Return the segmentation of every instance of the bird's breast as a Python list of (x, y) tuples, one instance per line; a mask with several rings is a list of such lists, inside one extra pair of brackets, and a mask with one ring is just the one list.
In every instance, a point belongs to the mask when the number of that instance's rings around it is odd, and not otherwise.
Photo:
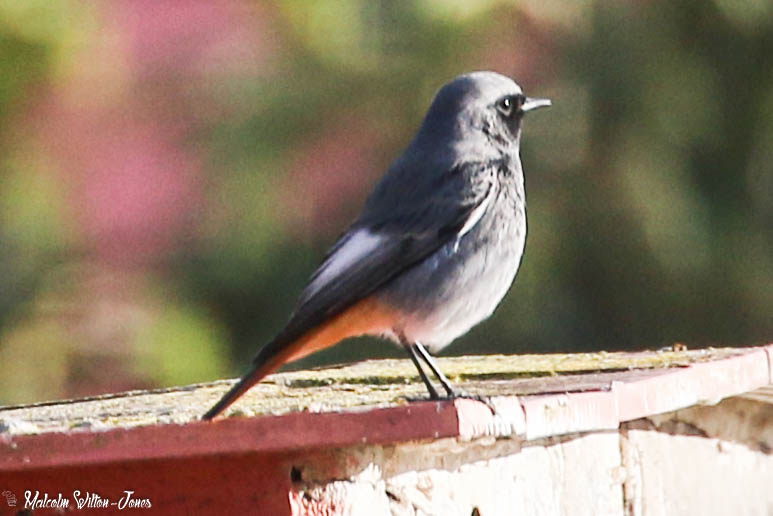
[(376, 294), (384, 302), (399, 309), (403, 315), (401, 328), (395, 328), (410, 340), (421, 342), (435, 351), (445, 346), (493, 313), (513, 282), (524, 250), (526, 231), (526, 215), (523, 200), (501, 189), (476, 224), (458, 239), (448, 243), (417, 265), (402, 274)]

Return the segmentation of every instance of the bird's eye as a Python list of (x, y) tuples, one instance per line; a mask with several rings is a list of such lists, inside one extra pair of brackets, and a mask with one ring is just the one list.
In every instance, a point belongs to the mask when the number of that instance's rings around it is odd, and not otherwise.
[(504, 97), (497, 102), (496, 106), (498, 110), (504, 117), (509, 118), (513, 116), (521, 108), (524, 99), (523, 95), (510, 95), (505, 97)]
[(513, 101), (512, 97), (508, 96), (509, 97), (505, 97), (498, 101), (497, 108), (500, 112), (500, 113), (506, 117), (512, 116), (513, 106)]

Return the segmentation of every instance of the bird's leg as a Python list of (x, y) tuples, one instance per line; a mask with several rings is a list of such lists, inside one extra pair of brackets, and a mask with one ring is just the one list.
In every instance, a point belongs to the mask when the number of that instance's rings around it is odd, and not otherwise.
[(462, 394), (457, 392), (447, 377), (443, 374), (435, 360), (421, 343), (415, 342), (413, 346), (421, 357), (431, 370), (446, 391), (449, 398), (453, 398), (463, 396)]
[(449, 380), (441, 371), (435, 359), (420, 343), (417, 342), (413, 344), (421, 357), (429, 367), (440, 382), (446, 391), (448, 398), (452, 399), (457, 398), (462, 398), (473, 399), (482, 402), (491, 410), (492, 414), (496, 414), (496, 408), (490, 399), (486, 396), (475, 394), (471, 394), (455, 389)]
[(417, 369), (422, 380), (425, 384), (428, 390), (431, 399), (434, 400), (440, 399), (440, 396), (434, 386), (429, 379), (426, 373), (422, 367), (419, 358), (415, 345), (410, 343), (402, 336), (400, 336), (400, 340), (410, 356), (412, 361)]

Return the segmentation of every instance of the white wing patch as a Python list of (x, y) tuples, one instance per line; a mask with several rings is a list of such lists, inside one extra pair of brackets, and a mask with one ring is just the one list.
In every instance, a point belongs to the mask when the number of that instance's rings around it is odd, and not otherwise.
[(349, 270), (352, 265), (365, 258), (380, 246), (385, 239), (383, 235), (374, 234), (366, 229), (357, 229), (346, 241), (343, 245), (339, 248), (324, 262), (315, 278), (306, 289), (305, 297), (310, 297)]
[(454, 253), (458, 250), (459, 243), (462, 237), (467, 233), (479, 222), (486, 210), (493, 196), (494, 187), (490, 187), (486, 196), (480, 204), (475, 208), (472, 211), (457, 235), (454, 247)]

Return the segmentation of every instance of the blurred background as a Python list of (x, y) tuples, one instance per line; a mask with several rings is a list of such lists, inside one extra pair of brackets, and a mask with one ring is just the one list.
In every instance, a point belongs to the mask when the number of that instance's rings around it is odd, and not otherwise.
[[(512, 290), (492, 319), (449, 347), (445, 354), (654, 349), (681, 341), (690, 347), (758, 345), (773, 339), (773, 4), (766, 0), (444, 1), (317, 0), (188, 2), (164, 0), (93, 2), (29, 0), (0, 3), (0, 405), (204, 381), (240, 374), (255, 352), (286, 322), (298, 293), (326, 250), (358, 212), (371, 186), (409, 141), (438, 87), (460, 73), (489, 68), (514, 77), (529, 95), (552, 97), (555, 107), (528, 117), (523, 147), (530, 225), (524, 263)], [(399, 349), (374, 339), (356, 339), (302, 361), (301, 367), (373, 357), (402, 356)]]

